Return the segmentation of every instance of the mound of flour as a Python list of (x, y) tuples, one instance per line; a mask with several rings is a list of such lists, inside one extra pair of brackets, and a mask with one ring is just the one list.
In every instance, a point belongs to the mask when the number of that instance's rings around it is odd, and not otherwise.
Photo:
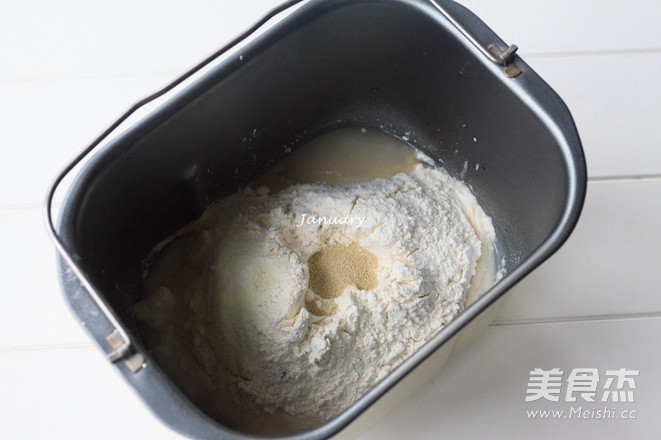
[[(420, 164), (409, 173), (346, 185), (298, 184), (271, 195), (267, 188), (241, 190), (209, 208), (202, 218), (182, 230), (161, 252), (145, 281), (147, 296), (135, 309), (137, 315), (161, 333), (160, 349), (175, 361), (184, 347), (218, 387), (218, 392), (231, 392), (237, 403), (327, 419), (341, 412), (391, 371), (462, 311), (484, 246), (479, 237), (493, 239), (493, 226), (466, 186), (439, 169)], [(177, 351), (166, 346), (177, 337)]]

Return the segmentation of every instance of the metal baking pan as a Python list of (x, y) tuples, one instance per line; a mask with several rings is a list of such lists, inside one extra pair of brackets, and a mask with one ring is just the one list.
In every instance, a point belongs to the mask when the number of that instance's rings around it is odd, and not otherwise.
[[(507, 292), (562, 245), (578, 220), (586, 188), (586, 168), (580, 141), (569, 110), (553, 90), (507, 45), (470, 11), (449, 0), (296, 0), (284, 4), (225, 47), (161, 91), (134, 106), (75, 159), (57, 179), (48, 196), (45, 215), (58, 252), (63, 292), (78, 320), (153, 412), (178, 432), (197, 439), (272, 437), (310, 439), (357, 435), (438, 371), (447, 357), (487, 325), (502, 305)], [(287, 152), (319, 132), (346, 125), (368, 126), (410, 138), (410, 142), (470, 186), (496, 227), (498, 252), (506, 275), (406, 361), (335, 419), (312, 423), (276, 416), (244, 422), (230, 412), (210, 413), (198, 392), (173, 379), (151, 355), (144, 333), (130, 309), (141, 297), (141, 279), (145, 258), (159, 242), (201, 215), (208, 205), (260, 175)], [(135, 109), (163, 94), (170, 98), (110, 142), (102, 143)], [(66, 194), (57, 220), (52, 212), (52, 200), (57, 190)], [(276, 14), (280, 21), (264, 30), (263, 25)], [(174, 88), (195, 74), (199, 77), (184, 87)]]

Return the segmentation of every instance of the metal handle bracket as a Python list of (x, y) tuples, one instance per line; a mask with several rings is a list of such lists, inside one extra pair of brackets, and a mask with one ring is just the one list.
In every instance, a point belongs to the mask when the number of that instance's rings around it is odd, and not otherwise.
[(486, 47), (461, 23), (452, 15), (448, 9), (440, 4), (435, 0), (429, 0), (432, 5), (468, 40), (488, 59), (492, 62), (503, 67), (508, 77), (515, 77), (522, 73), (515, 63), (515, 55), (518, 47), (513, 44), (506, 48), (500, 47), (494, 43), (490, 43)]

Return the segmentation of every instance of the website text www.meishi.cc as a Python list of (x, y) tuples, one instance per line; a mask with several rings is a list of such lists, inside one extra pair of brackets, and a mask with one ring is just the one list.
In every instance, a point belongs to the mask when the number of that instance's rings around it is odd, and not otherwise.
[(637, 415), (637, 410), (633, 409), (625, 409), (619, 410), (615, 408), (602, 407), (598, 408), (594, 407), (588, 408), (581, 406), (571, 406), (568, 411), (563, 409), (557, 410), (526, 410), (527, 417), (530, 419), (636, 419)]

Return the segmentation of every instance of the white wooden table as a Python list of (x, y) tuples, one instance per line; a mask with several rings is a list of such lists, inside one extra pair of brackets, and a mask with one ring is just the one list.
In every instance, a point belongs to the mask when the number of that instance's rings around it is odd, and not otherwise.
[[(449, 361), (443, 373), (362, 438), (366, 439), (509, 438), (659, 438), (661, 434), (661, 291), (658, 284), (661, 265), (661, 143), (658, 139), (661, 112), (661, 1), (569, 0), (541, 1), (513, 0), (465, 0), (467, 5), (509, 43), (519, 44), (521, 56), (563, 97), (574, 115), (585, 148), (590, 178), (584, 212), (573, 235), (559, 252), (521, 283), (497, 321), (470, 347)], [(54, 249), (47, 238), (41, 216), (41, 203), (51, 180), (62, 167), (127, 106), (172, 79), (253, 22), (279, 0), (177, 2), (173, 0), (0, 1), (0, 264), (4, 291), (0, 306), (0, 439), (181, 438), (153, 417), (76, 324), (61, 296), (55, 269)], [(607, 404), (618, 411), (635, 411), (636, 419), (532, 419), (528, 410), (569, 408), (564, 392), (569, 372), (576, 368), (597, 368), (600, 373), (621, 368), (638, 370), (634, 403)], [(563, 392), (558, 403), (524, 401), (531, 369), (563, 369)], [(601, 402), (583, 402), (584, 409), (604, 407)]]

